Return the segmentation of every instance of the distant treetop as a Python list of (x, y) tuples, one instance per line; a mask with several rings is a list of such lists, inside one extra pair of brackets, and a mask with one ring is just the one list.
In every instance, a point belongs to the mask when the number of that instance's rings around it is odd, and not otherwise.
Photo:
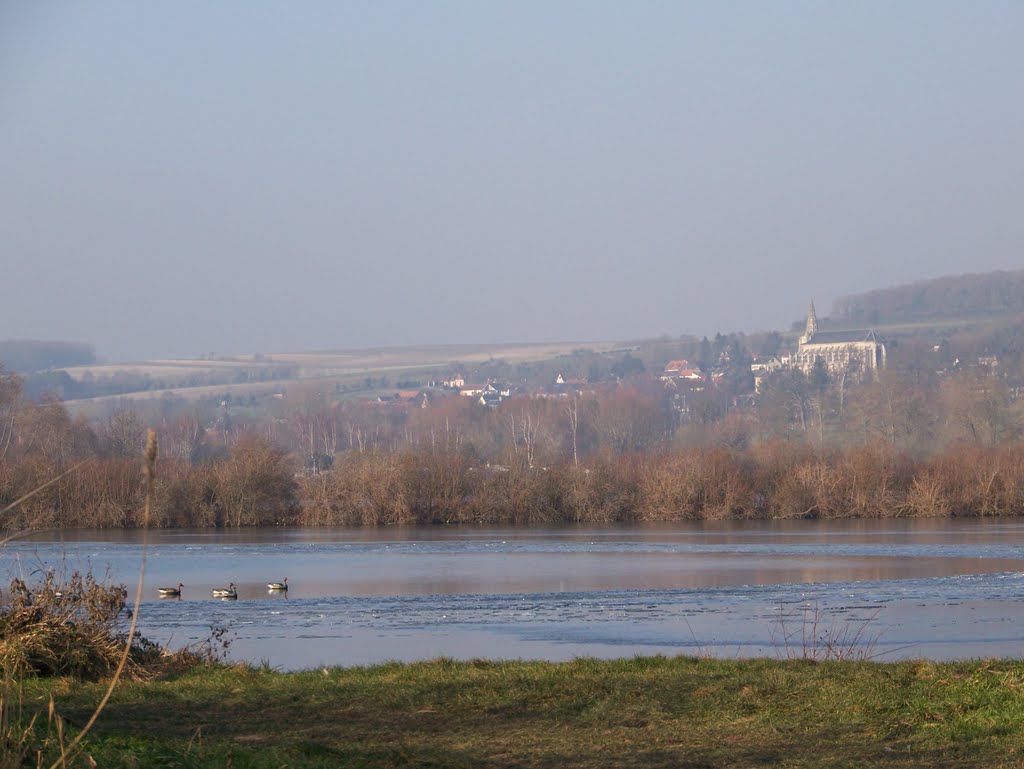
[(25, 340), (0, 340), (0, 361), (10, 370), (21, 373), (30, 373), (48, 369), (91, 364), (96, 362), (95, 350), (92, 345), (78, 342)]

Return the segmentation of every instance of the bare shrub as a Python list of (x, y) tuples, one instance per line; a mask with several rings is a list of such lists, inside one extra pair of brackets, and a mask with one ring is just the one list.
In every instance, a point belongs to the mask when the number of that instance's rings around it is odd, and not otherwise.
[(470, 512), (473, 521), (491, 523), (509, 522), (518, 525), (541, 525), (561, 522), (566, 519), (564, 495), (573, 468), (556, 468), (530, 467), (521, 464), (510, 467), (491, 468), (485, 467), (476, 469)]
[(715, 448), (708, 450), (688, 449), (650, 460), (644, 464), (640, 473), (640, 516), (646, 520), (714, 519), (745, 516), (753, 497), (750, 471), (740, 459), (737, 453), (723, 448)]
[(693, 452), (676, 452), (645, 463), (640, 473), (639, 490), (640, 503), (638, 514), (642, 520), (674, 520), (699, 518), (702, 510), (702, 488), (697, 473), (693, 472), (692, 462)]
[(463, 454), (454, 452), (425, 450), (401, 452), (398, 456), (398, 466), (404, 481), (404, 492), (414, 519), (420, 523), (458, 523), (465, 519), (466, 500), (469, 492), (469, 464)]
[(853, 660), (870, 660), (879, 656), (877, 649), (880, 633), (873, 630), (878, 616), (877, 610), (865, 618), (851, 619), (827, 614), (816, 601), (813, 605), (802, 605), (797, 612), (787, 616), (781, 604), (779, 608), (779, 616), (770, 630), (771, 637), (781, 656), (790, 659), (803, 659), (817, 662)]
[(613, 458), (602, 456), (593, 461), (585, 468), (579, 468), (566, 476), (571, 482), (564, 498), (567, 518), (572, 521), (594, 523), (637, 521), (640, 505), (640, 472), (639, 463), (634, 456)]
[(212, 527), (217, 525), (219, 512), (217, 502), (217, 476), (215, 468), (209, 463), (193, 464), (186, 459), (163, 460), (161, 476), (158, 480), (152, 521), (152, 525), (160, 527)]
[(905, 499), (905, 509), (908, 514), (916, 516), (945, 516), (951, 513), (950, 497), (947, 486), (947, 480), (939, 473), (930, 469), (922, 472), (914, 477)]
[(906, 457), (885, 444), (872, 444), (852, 448), (835, 459), (837, 474), (841, 476), (844, 497), (839, 515), (862, 517), (889, 517), (899, 515), (904, 508), (905, 496), (913, 478), (912, 465)]
[(301, 482), (303, 505), (302, 523), (326, 525), (396, 525), (414, 522), (400, 461), (393, 455), (370, 453), (349, 452), (336, 462), (330, 471), (305, 478)]
[(292, 463), (287, 454), (259, 435), (247, 433), (236, 441), (229, 460), (216, 467), (215, 493), (220, 516), (219, 524), (229, 526), (271, 525), (295, 522), (298, 511), (297, 487)]

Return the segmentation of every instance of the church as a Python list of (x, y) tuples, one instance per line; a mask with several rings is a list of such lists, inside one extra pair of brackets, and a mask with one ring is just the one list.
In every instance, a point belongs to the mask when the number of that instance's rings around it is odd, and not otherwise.
[(874, 377), (877, 371), (885, 367), (886, 359), (886, 342), (870, 330), (818, 331), (815, 308), (812, 300), (808, 313), (805, 332), (799, 339), (797, 352), (791, 356), (790, 365), (801, 370), (806, 374), (812, 370), (816, 359), (821, 358), (830, 374), (845, 372), (867, 379)]

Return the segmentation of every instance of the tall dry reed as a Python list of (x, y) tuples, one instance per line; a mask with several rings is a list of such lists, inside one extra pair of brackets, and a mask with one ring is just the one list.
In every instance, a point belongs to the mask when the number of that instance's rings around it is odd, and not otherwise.
[[(63, 769), (76, 765), (82, 752), (82, 742), (104, 710), (110, 697), (123, 676), (140, 675), (141, 669), (132, 659), (143, 586), (147, 551), (146, 531), (152, 503), (158, 450), (155, 432), (149, 430), (143, 469), (146, 490), (142, 524), (144, 528), (141, 562), (128, 632), (121, 636), (117, 629), (127, 596), (124, 588), (100, 585), (89, 575), (72, 574), (70, 579), (59, 583), (51, 571), (46, 574), (41, 585), (31, 586), (15, 578), (0, 610), (0, 740), (6, 748), (0, 754), (1, 769), (18, 769), (29, 766)], [(108, 687), (87, 722), (69, 741), (51, 696), (45, 720), (39, 711), (27, 715), (24, 705), (22, 679), (31, 674), (110, 676)], [(61, 480), (58, 476), (7, 505), (2, 512), (8, 512)], [(89, 765), (96, 766), (90, 757), (85, 757)], [(60, 476), (74, 472), (78, 465)]]

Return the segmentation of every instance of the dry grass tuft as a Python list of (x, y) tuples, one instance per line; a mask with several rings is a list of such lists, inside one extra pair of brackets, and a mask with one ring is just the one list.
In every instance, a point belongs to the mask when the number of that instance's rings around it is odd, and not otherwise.
[[(118, 627), (125, 613), (126, 592), (123, 586), (99, 584), (90, 573), (84, 576), (76, 572), (64, 583), (58, 582), (50, 570), (40, 584), (31, 586), (20, 579), (13, 579), (8, 590), (0, 600), (0, 666), (7, 675), (19, 677), (29, 675), (67, 675), (90, 680), (107, 677), (117, 669), (126, 639)], [(142, 668), (132, 660), (126, 671), (130, 677), (142, 677)]]
[(789, 659), (800, 659), (817, 662), (836, 661), (870, 661), (880, 656), (878, 649), (879, 633), (873, 629), (878, 616), (877, 610), (865, 618), (838, 618), (827, 613), (816, 601), (814, 604), (800, 607), (793, 623), (795, 612), (787, 616), (780, 604), (776, 627), (772, 632), (773, 640), (781, 641), (782, 657)]

